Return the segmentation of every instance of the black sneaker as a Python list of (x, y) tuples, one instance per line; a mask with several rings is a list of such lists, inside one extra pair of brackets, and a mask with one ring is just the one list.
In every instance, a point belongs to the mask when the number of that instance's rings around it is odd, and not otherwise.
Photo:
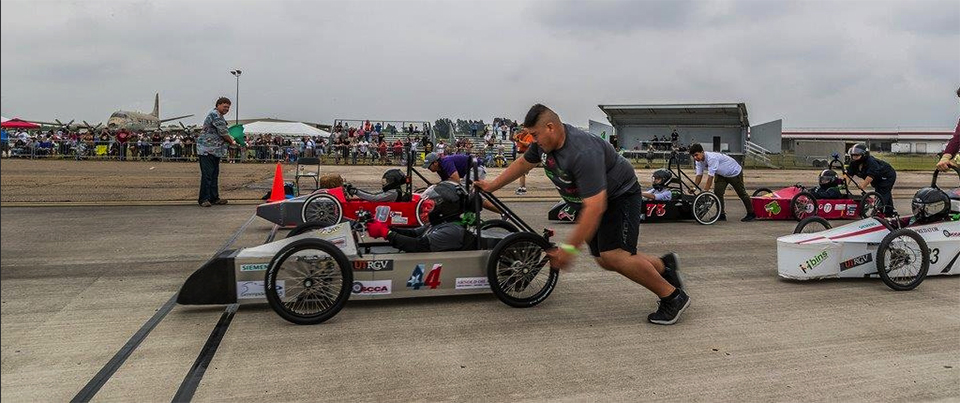
[(681, 313), (690, 306), (690, 299), (681, 288), (680, 294), (673, 298), (668, 300), (662, 300), (658, 301), (659, 306), (657, 311), (648, 315), (648, 321), (655, 324), (666, 325), (672, 325), (678, 321)]
[(746, 216), (741, 219), (741, 222), (747, 222), (752, 221), (756, 219), (756, 215), (753, 213), (748, 213)]
[(676, 253), (670, 253), (659, 257), (665, 266), (665, 270), (662, 276), (666, 281), (676, 288), (681, 289), (683, 288), (683, 282), (679, 273), (679, 259)]
[(726, 221), (727, 219), (725, 213), (721, 213), (718, 218), (718, 221)]

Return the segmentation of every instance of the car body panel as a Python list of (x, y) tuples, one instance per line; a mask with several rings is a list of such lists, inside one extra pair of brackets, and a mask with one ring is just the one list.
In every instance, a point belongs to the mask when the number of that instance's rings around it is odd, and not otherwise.
[[(790, 186), (765, 195), (750, 197), (757, 219), (778, 220), (792, 220), (796, 218), (792, 215), (791, 204), (793, 197), (805, 189), (797, 186)], [(841, 219), (860, 219), (860, 201), (852, 198), (845, 197), (840, 199), (817, 199), (817, 210), (814, 215), (830, 220)]]
[(282, 227), (294, 227), (303, 223), (303, 213), (304, 203), (313, 196), (319, 194), (327, 194), (339, 201), (343, 219), (355, 220), (358, 211), (363, 210), (371, 212), (375, 211), (377, 206), (389, 206), (391, 210), (390, 225), (398, 227), (417, 227), (423, 224), (423, 217), (418, 217), (417, 213), (418, 205), (421, 200), (421, 195), (414, 193), (410, 202), (372, 202), (355, 199), (347, 199), (341, 187), (326, 189), (320, 189), (310, 194), (279, 201), (265, 203), (258, 205), (256, 215)]

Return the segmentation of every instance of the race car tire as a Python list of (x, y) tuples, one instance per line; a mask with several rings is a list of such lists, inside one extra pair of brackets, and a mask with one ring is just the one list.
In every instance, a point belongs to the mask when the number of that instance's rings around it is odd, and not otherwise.
[(818, 207), (817, 200), (809, 191), (801, 191), (792, 198), (790, 204), (791, 213), (796, 220), (800, 221), (808, 217), (817, 215)]
[[(930, 249), (921, 235), (910, 229), (903, 228), (892, 231), (883, 238), (877, 250), (876, 267), (881, 278), (887, 286), (896, 291), (905, 291), (914, 289), (925, 279), (930, 265)], [(916, 272), (906, 276), (891, 276), (891, 272), (898, 269), (887, 270), (887, 261), (888, 255), (891, 260), (900, 261), (906, 259), (907, 264), (911, 263), (911, 259), (920, 258), (920, 266)], [(901, 238), (908, 238), (918, 244), (919, 250), (905, 251), (892, 243)]]
[(872, 191), (864, 194), (860, 201), (859, 212), (860, 218), (872, 217), (883, 211), (884, 207), (883, 199), (881, 197), (877, 192)]
[(305, 222), (298, 225), (287, 234), (286, 239), (294, 236), (300, 235), (313, 230), (325, 228), (329, 226), (322, 222), (316, 221), (308, 221), (310, 222)]
[(760, 188), (756, 190), (755, 190), (751, 197), (757, 197), (772, 193), (774, 193), (768, 188)]
[[(310, 238), (296, 241), (282, 248), (271, 261), (265, 275), (264, 290), (269, 305), (279, 316), (288, 321), (300, 325), (319, 324), (335, 316), (343, 307), (349, 298), (353, 287), (353, 273), (348, 259), (341, 250), (328, 241)], [(326, 255), (323, 259), (316, 255), (312, 255), (307, 251), (316, 251)], [(318, 263), (326, 265), (318, 272), (313, 271)], [(277, 290), (278, 281), (282, 281), (281, 286), (283, 296)], [(293, 295), (292, 289), (302, 290)], [(304, 268), (304, 263), (312, 265)], [(309, 275), (305, 275), (305, 270), (309, 270)]]
[(481, 231), (491, 229), (501, 229), (511, 233), (519, 232), (519, 229), (512, 223), (508, 221), (501, 219), (494, 219), (492, 220), (486, 220), (481, 223), (480, 227)]
[(511, 307), (524, 308), (535, 306), (547, 298), (556, 286), (559, 276), (558, 270), (548, 267), (549, 260), (545, 253), (552, 245), (545, 239), (539, 235), (527, 232), (519, 232), (510, 235), (498, 243), (489, 256), (487, 264), (487, 275), (490, 286), (495, 295), (503, 302)]
[(816, 230), (812, 232), (818, 232), (832, 228), (832, 225), (825, 219), (821, 217), (817, 216), (811, 216), (801, 220), (796, 226), (793, 232), (795, 234), (802, 233), (805, 229), (809, 229)]
[[(718, 196), (711, 192), (702, 192), (694, 198), (692, 204), (693, 216), (698, 223), (702, 225), (709, 225), (715, 223), (719, 218), (721, 213), (720, 200)], [(716, 211), (712, 212), (714, 207), (716, 207)]]
[(304, 202), (301, 211), (301, 218), (303, 223), (314, 221), (323, 223), (327, 226), (338, 224), (343, 220), (343, 207), (339, 200), (327, 193), (321, 192), (317, 192), (308, 197)]

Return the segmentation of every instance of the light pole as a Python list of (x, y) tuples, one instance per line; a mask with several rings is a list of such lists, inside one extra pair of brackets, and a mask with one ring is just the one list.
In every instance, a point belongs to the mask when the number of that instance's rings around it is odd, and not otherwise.
[(230, 71), (230, 73), (236, 77), (236, 94), (235, 115), (235, 124), (239, 124), (239, 78), (242, 73), (240, 69)]

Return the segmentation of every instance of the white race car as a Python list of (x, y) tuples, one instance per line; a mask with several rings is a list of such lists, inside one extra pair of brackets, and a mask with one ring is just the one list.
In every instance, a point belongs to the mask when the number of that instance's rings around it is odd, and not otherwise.
[[(916, 222), (911, 216), (888, 220), (881, 217), (871, 217), (834, 228), (821, 217), (810, 217), (800, 222), (792, 235), (783, 236), (777, 239), (778, 274), (782, 277), (795, 280), (805, 280), (831, 278), (870, 278), (879, 276), (893, 290), (910, 290), (919, 285), (927, 275), (955, 275), (960, 273), (960, 188), (949, 191), (942, 191), (949, 200), (949, 212), (939, 214), (937, 220)], [(936, 173), (931, 188), (939, 190), (936, 186)]]

